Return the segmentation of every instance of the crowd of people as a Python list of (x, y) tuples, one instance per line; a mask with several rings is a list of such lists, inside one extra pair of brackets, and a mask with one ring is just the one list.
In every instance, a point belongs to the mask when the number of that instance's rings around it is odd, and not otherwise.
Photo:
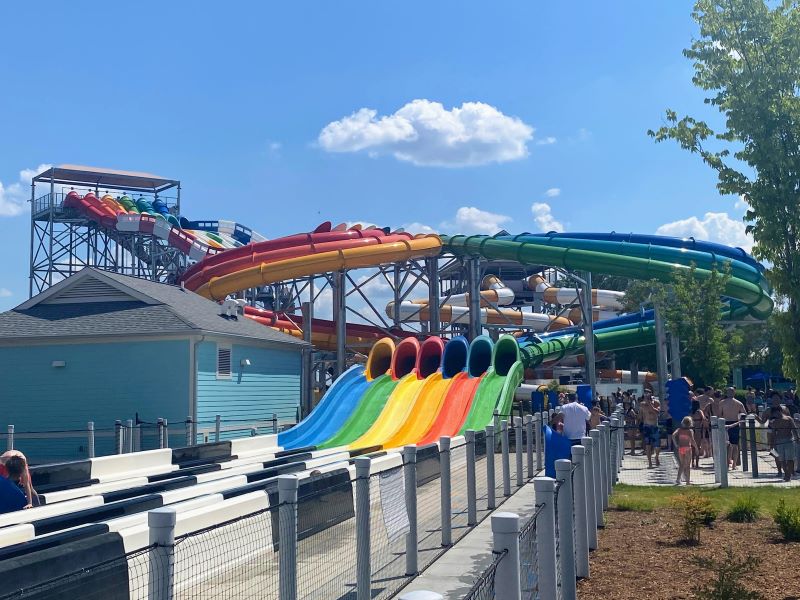
[(31, 508), (39, 505), (39, 498), (32, 486), (30, 474), (26, 457), (20, 451), (10, 450), (0, 456), (0, 514)]
[(775, 459), (778, 473), (788, 482), (795, 473), (800, 473), (800, 400), (794, 391), (784, 392), (773, 390), (765, 394), (748, 388), (744, 403), (737, 399), (733, 386), (723, 390), (706, 387), (689, 392), (690, 412), (675, 430), (667, 399), (661, 402), (647, 389), (640, 399), (628, 392), (619, 392), (613, 395), (614, 404), (621, 401), (624, 408), (627, 451), (632, 455), (637, 455), (637, 441), (641, 455), (647, 456), (648, 468), (660, 467), (660, 453), (662, 449), (675, 451), (679, 469), (676, 483), (679, 484), (682, 476), (689, 484), (691, 469), (700, 469), (700, 459), (713, 456), (714, 450), (711, 443), (711, 416), (724, 419), (727, 438), (727, 461), (729, 469), (734, 470), (740, 465), (740, 418), (750, 414), (760, 423), (767, 426), (768, 449)]

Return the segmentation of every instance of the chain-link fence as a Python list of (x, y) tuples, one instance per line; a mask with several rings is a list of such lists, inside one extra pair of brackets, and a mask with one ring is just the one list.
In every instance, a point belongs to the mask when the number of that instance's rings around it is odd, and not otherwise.
[(522, 594), (523, 598), (529, 598), (534, 599), (538, 598), (538, 557), (536, 533), (537, 518), (544, 505), (537, 505), (534, 513), (524, 526), (520, 529), (519, 540), (520, 566), (520, 579)]
[(174, 598), (278, 598), (279, 591), (278, 536), (278, 507), (272, 507), (264, 510), (205, 528), (176, 538), (174, 549)]
[(506, 549), (505, 551), (494, 554), (494, 559), (491, 564), (474, 583), (472, 587), (464, 598), (464, 600), (494, 600), (495, 596), (495, 581), (496, 571), (500, 561), (504, 559), (508, 553)]
[[(157, 579), (163, 575), (164, 560), (166, 556), (163, 548), (148, 545), (148, 547), (120, 556), (103, 560), (91, 565), (85, 565), (60, 574), (62, 567), (56, 563), (49, 570), (56, 574), (50, 579), (6, 593), (0, 593), (0, 600), (43, 600), (53, 598), (78, 598), (90, 600), (142, 599), (158, 597), (151, 594), (151, 579)], [(15, 585), (12, 581), (3, 583), (0, 589)]]

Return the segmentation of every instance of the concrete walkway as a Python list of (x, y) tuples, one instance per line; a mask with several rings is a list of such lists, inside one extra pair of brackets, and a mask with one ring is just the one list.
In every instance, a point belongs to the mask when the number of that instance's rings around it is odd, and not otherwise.
[[(673, 452), (662, 451), (660, 459), (661, 465), (648, 468), (646, 457), (639, 455), (633, 456), (626, 454), (624, 458), (622, 469), (619, 474), (620, 483), (632, 485), (675, 485), (675, 480), (677, 473), (677, 466)], [(774, 485), (782, 487), (800, 487), (800, 477), (796, 475), (790, 482), (784, 482), (782, 477), (778, 477), (774, 459), (766, 452), (758, 451), (759, 479), (753, 479), (751, 471), (745, 472), (739, 467), (728, 472), (728, 482), (730, 487), (757, 487), (767, 485)], [(713, 459), (704, 457), (700, 462), (700, 469), (691, 469), (691, 485), (710, 486), (715, 485)]]
[[(484, 520), (433, 563), (420, 575), (413, 580), (401, 593), (418, 590), (430, 590), (441, 594), (447, 599), (458, 599), (463, 598), (475, 582), (493, 562), (492, 544), (491, 519), (488, 515)], [(497, 507), (497, 512), (511, 512), (520, 515), (521, 526), (535, 513), (535, 499), (533, 481), (520, 488), (502, 504)], [(500, 494), (498, 501), (503, 498)]]

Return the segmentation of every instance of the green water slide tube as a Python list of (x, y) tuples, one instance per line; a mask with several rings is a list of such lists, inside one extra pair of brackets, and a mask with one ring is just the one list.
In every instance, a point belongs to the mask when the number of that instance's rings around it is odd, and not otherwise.
[(529, 236), (517, 236), (512, 239), (498, 239), (486, 236), (441, 235), (443, 251), (459, 255), (477, 255), (488, 259), (513, 260), (523, 264), (536, 264), (641, 279), (655, 279), (666, 282), (671, 280), (676, 270), (689, 268), (694, 262), (698, 277), (710, 277), (710, 268), (714, 261), (731, 263), (731, 275), (725, 287), (725, 295), (734, 300), (733, 311), (735, 317), (751, 316), (758, 319), (765, 319), (772, 312), (773, 306), (769, 287), (760, 275), (743, 263), (727, 258), (715, 257), (710, 253), (692, 251), (681, 248), (661, 247), (651, 245), (588, 240), (561, 239), (558, 246), (546, 239)]

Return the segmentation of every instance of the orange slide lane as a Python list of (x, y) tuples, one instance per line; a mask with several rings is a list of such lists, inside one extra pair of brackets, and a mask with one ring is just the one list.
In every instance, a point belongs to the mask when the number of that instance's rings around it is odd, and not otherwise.
[(223, 300), (230, 294), (249, 288), (261, 286), (290, 279), (346, 269), (373, 267), (378, 265), (438, 255), (441, 249), (441, 240), (435, 235), (418, 236), (412, 239), (396, 239), (400, 236), (391, 235), (383, 237), (367, 238), (363, 241), (371, 240), (372, 245), (315, 253), (313, 247), (306, 247), (307, 255), (264, 263), (212, 279), (195, 290), (198, 294), (213, 300)]
[(482, 380), (482, 376), (478, 377), (471, 377), (465, 372), (461, 372), (454, 377), (435, 420), (418, 444), (423, 445), (437, 442), (441, 436), (453, 436), (457, 435), (468, 414), (471, 407), (473, 398), (478, 387)]

